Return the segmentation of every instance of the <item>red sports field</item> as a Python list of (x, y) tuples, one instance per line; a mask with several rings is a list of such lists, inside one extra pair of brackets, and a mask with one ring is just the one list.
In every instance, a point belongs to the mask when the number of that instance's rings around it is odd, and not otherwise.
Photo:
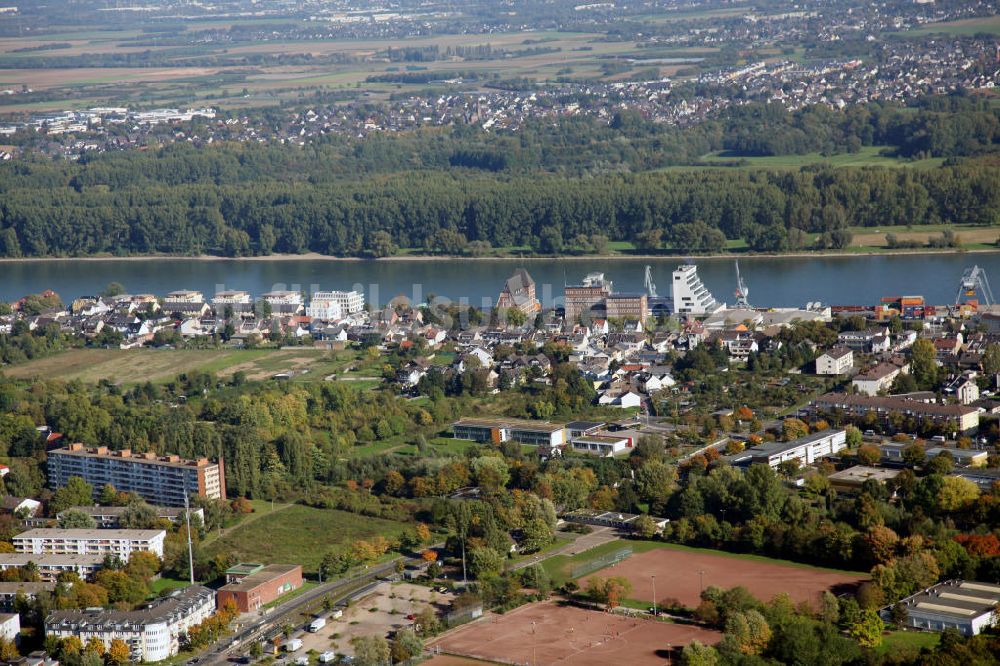
[(547, 602), (541, 602), (523, 606), (506, 614), (493, 616), (466, 625), (448, 633), (429, 646), (445, 652), (509, 664), (528, 664), (538, 666), (571, 664), (575, 666), (604, 666), (615, 663), (629, 666), (666, 665), (668, 645), (677, 650), (695, 640), (708, 644), (715, 644), (722, 638), (720, 633), (695, 626), (669, 623), (633, 618)]
[(754, 560), (702, 552), (657, 548), (631, 557), (618, 564), (596, 572), (580, 580), (581, 587), (585, 587), (587, 578), (594, 576), (604, 577), (621, 576), (629, 580), (633, 587), (630, 598), (648, 601), (653, 600), (653, 578), (655, 574), (656, 600), (676, 599), (685, 606), (693, 608), (699, 604), (702, 582), (705, 587), (714, 586), (726, 589), (742, 585), (761, 601), (768, 601), (780, 593), (787, 593), (795, 603), (806, 601), (815, 604), (823, 591), (830, 590), (836, 593), (855, 589), (867, 577), (806, 567)]

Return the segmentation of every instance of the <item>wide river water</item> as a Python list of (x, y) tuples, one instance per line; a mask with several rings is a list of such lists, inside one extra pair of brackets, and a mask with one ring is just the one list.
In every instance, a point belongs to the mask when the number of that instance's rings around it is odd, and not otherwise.
[[(432, 294), (479, 305), (495, 299), (505, 279), (518, 267), (526, 267), (537, 283), (539, 296), (547, 306), (560, 294), (565, 283), (578, 283), (587, 272), (603, 271), (619, 292), (642, 291), (645, 265), (650, 264), (659, 295), (668, 297), (671, 272), (682, 261), (678, 258), (636, 259), (556, 259), (506, 260), (447, 259), (418, 261), (345, 261), (314, 259), (205, 260), (152, 258), (147, 260), (52, 260), (0, 263), (0, 300), (10, 301), (32, 292), (53, 289), (67, 302), (78, 296), (96, 294), (112, 281), (120, 282), (129, 292), (162, 294), (177, 289), (197, 289), (209, 296), (219, 289), (241, 289), (257, 294), (274, 289), (323, 290), (361, 288), (370, 302), (381, 304), (401, 293), (420, 302)], [(954, 303), (963, 269), (978, 263), (1000, 288), (1000, 252), (873, 256), (747, 257), (740, 260), (741, 271), (749, 287), (751, 304), (758, 306), (798, 306), (817, 301), (827, 304), (873, 304), (887, 295), (923, 295), (930, 304)], [(736, 279), (733, 259), (696, 259), (700, 276), (718, 300), (732, 302)]]

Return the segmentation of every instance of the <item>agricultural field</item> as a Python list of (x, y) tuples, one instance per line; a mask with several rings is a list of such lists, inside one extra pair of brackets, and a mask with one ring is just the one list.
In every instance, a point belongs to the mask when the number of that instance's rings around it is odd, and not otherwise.
[(889, 233), (893, 234), (901, 241), (915, 241), (925, 245), (931, 238), (939, 238), (944, 230), (951, 230), (958, 235), (962, 246), (971, 249), (979, 249), (987, 247), (994, 247), (1000, 236), (1000, 228), (968, 225), (929, 225), (916, 227), (893, 227), (889, 226), (877, 228), (865, 227), (851, 228), (853, 235), (852, 246), (879, 248), (885, 248), (887, 244), (885, 236)]
[[(455, 655), (487, 661), (523, 664), (544, 664), (565, 663), (577, 666), (603, 666), (614, 663), (636, 666), (663, 664), (666, 651), (670, 650), (674, 659), (681, 647), (697, 640), (705, 644), (715, 644), (722, 638), (721, 633), (693, 625), (675, 624), (611, 614), (550, 602), (541, 602), (523, 606), (502, 615), (490, 615), (480, 620), (463, 626), (430, 643), (431, 649)], [(449, 666), (456, 663), (444, 660), (439, 663)]]
[[(0, 38), (0, 57), (9, 67), (0, 69), (0, 88), (25, 86), (50, 93), (44, 102), (26, 102), (13, 98), (1, 100), (0, 111), (11, 112), (65, 108), (68, 102), (94, 104), (104, 101), (189, 104), (242, 107), (296, 98), (301, 90), (353, 89), (377, 99), (399, 91), (427, 89), (427, 84), (367, 83), (367, 77), (403, 71), (442, 72), (442, 78), (450, 78), (455, 71), (476, 72), (482, 75), (550, 81), (562, 76), (603, 77), (612, 80), (628, 76), (630, 71), (657, 69), (662, 76), (675, 75), (681, 63), (646, 61), (651, 58), (698, 58), (703, 52), (640, 48), (633, 42), (608, 42), (601, 34), (546, 31), (529, 31), (495, 34), (452, 34), (396, 40), (389, 39), (272, 41), (198, 45), (196, 55), (190, 49), (129, 45), (138, 33), (126, 31), (66, 32), (28, 39)], [(485, 45), (514, 52), (531, 48), (552, 49), (543, 53), (486, 59), (444, 58), (415, 65), (389, 62), (384, 57), (389, 48), (424, 47), (472, 47)], [(11, 67), (17, 60), (95, 55), (116, 56), (147, 52), (161, 55), (162, 67), (56, 67), (37, 69)], [(280, 56), (289, 57), (305, 56), (321, 61), (254, 65), (232, 64), (233, 59)], [(191, 66), (192, 55), (207, 60), (223, 56), (230, 60), (215, 66)], [(632, 68), (604, 77), (603, 64), (613, 61)], [(454, 86), (476, 89), (479, 84), (473, 83)], [(26, 48), (42, 49), (25, 52), (14, 52)]]
[[(267, 379), (278, 373), (294, 372), (292, 381), (320, 381), (331, 374), (343, 372), (356, 355), (352, 352), (330, 352), (309, 348), (290, 350), (203, 350), (157, 349), (118, 350), (108, 349), (75, 349), (2, 369), (7, 376), (22, 379), (76, 379), (86, 382), (96, 382), (103, 379), (125, 384), (167, 381), (182, 373), (196, 371), (210, 372), (227, 379), (240, 370), (251, 380)], [(370, 388), (379, 382), (355, 382), (350, 384), (360, 390)]]
[(1000, 34), (1000, 16), (974, 18), (955, 21), (931, 23), (904, 33), (913, 36), (942, 33), (951, 35)]
[(639, 551), (621, 563), (582, 577), (581, 584), (589, 577), (624, 576), (634, 586), (630, 597), (645, 602), (652, 602), (656, 584), (656, 598), (666, 606), (668, 598), (692, 609), (699, 604), (702, 589), (711, 586), (727, 589), (742, 585), (760, 600), (767, 601), (779, 593), (788, 593), (794, 602), (818, 603), (820, 593), (829, 590), (836, 594), (853, 591), (868, 577), (864, 574), (830, 570), (757, 556), (733, 554), (705, 549), (679, 547), (667, 544), (653, 544), (660, 547)]
[(217, 537), (207, 542), (205, 549), (210, 556), (223, 552), (233, 553), (239, 560), (266, 563), (299, 563), (308, 572), (316, 572), (323, 557), (331, 548), (348, 545), (353, 541), (380, 535), (390, 539), (397, 537), (408, 528), (407, 524), (335, 510), (314, 508), (301, 505), (278, 506), (272, 511), (267, 507), (258, 505), (255, 510), (260, 514), (251, 514), (240, 524), (225, 531), (222, 537)]

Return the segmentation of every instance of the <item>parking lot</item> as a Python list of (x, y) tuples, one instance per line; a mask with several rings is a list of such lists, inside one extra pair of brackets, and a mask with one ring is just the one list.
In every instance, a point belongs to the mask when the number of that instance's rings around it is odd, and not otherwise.
[(352, 638), (358, 636), (377, 635), (386, 636), (396, 630), (412, 627), (415, 622), (407, 616), (414, 616), (430, 605), (440, 612), (450, 606), (454, 596), (450, 591), (442, 593), (427, 587), (408, 583), (397, 583), (383, 582), (365, 596), (350, 605), (340, 619), (328, 619), (326, 625), (316, 633), (304, 632), (294, 637), (302, 639), (302, 647), (286, 658), (290, 660), (300, 656), (304, 656), (311, 650), (321, 653), (331, 650), (339, 655), (353, 655)]

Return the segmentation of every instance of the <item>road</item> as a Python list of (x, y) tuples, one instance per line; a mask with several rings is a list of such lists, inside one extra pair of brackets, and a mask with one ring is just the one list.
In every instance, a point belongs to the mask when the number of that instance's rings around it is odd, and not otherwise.
[(199, 664), (207, 666), (218, 666), (227, 662), (229, 654), (242, 652), (254, 639), (268, 639), (279, 633), (287, 623), (297, 627), (301, 620), (296, 616), (306, 608), (328, 595), (336, 603), (362, 591), (379, 578), (394, 574), (397, 560), (409, 558), (397, 558), (389, 562), (371, 567), (364, 572), (355, 576), (322, 584), (277, 606), (266, 614), (239, 628), (236, 634), (226, 636), (206, 650), (196, 655)]

